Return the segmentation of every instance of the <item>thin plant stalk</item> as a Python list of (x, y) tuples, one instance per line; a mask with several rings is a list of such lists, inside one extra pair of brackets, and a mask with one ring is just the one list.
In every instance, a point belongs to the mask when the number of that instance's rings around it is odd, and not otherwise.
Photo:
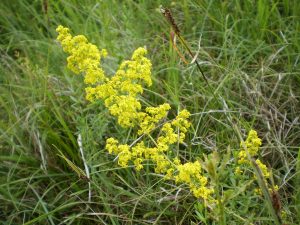
[[(281, 223), (281, 218), (276, 212), (273, 206), (271, 197), (265, 182), (264, 178), (260, 169), (255, 161), (250, 155), (245, 145), (243, 145), (244, 150), (245, 149), (247, 156), (250, 161), (255, 173), (259, 185), (262, 190), (262, 191), (267, 202), (267, 205), (270, 213), (273, 218), (276, 225), (280, 225)], [(174, 19), (171, 14), (170, 10), (166, 8), (161, 8), (161, 11), (165, 17), (172, 27), (175, 33), (189, 54), (194, 60), (193, 60), (200, 72), (209, 88), (215, 99), (217, 99), (217, 97), (202, 70), (197, 60), (192, 52), (190, 48), (182, 36), (181, 37), (180, 31)], [(230, 121), (235, 132), (241, 142), (243, 141), (242, 135), (237, 127), (233, 122), (232, 124), (232, 119), (230, 116)], [(221, 205), (219, 193), (217, 193), (218, 202), (220, 213), (221, 214), (224, 213), (224, 210), (221, 210), (222, 205)], [(222, 225), (227, 223), (227, 222), (223, 219), (222, 218), (220, 222)], [(224, 216), (220, 215), (220, 219), (222, 217), (226, 218)]]
[(217, 174), (216, 179), (216, 184), (217, 188), (216, 195), (218, 203), (219, 213), (219, 224), (222, 225), (226, 225), (226, 219), (224, 211), (224, 207), (223, 203), (222, 198), (219, 192), (220, 191), (220, 187), (219, 178)]

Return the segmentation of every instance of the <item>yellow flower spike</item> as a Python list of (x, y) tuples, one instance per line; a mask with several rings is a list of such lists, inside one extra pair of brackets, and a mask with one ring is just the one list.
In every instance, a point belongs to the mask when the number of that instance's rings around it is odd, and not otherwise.
[(106, 86), (101, 86), (103, 87), (99, 89), (104, 89), (109, 90), (110, 94), (108, 95), (104, 94), (103, 90), (99, 92), (98, 96), (104, 98), (108, 98), (104, 101), (106, 106), (109, 110), (112, 115), (118, 118), (118, 123), (123, 127), (134, 127), (138, 125), (138, 122), (141, 117), (139, 113), (141, 109), (141, 105), (136, 95), (143, 93), (142, 80), (146, 85), (150, 85), (149, 78), (151, 82), (151, 64), (149, 60), (143, 56), (146, 54), (146, 49), (140, 48), (134, 52), (131, 60), (126, 61), (121, 64), (118, 70), (115, 75), (108, 81)]
[(106, 147), (105, 147), (111, 155), (112, 153), (117, 154), (119, 153), (118, 148), (118, 141), (116, 139), (112, 138), (108, 138), (106, 141)]
[(265, 178), (269, 178), (270, 176), (270, 174), (266, 165), (262, 163), (258, 158), (256, 161), (256, 162), (262, 173)]
[(133, 161), (135, 166), (136, 170), (139, 171), (142, 169), (143, 169), (143, 164), (142, 166), (143, 159), (142, 158), (138, 158)]
[(128, 162), (131, 160), (132, 156), (130, 151), (130, 147), (127, 145), (119, 145), (118, 147), (118, 151), (120, 152), (118, 156), (118, 164), (122, 167), (128, 167)]
[[(89, 43), (86, 37), (82, 35), (78, 35), (74, 37), (70, 34), (69, 29), (59, 25), (56, 30), (59, 34), (57, 40), (62, 44), (63, 50), (69, 54), (69, 56), (67, 59), (68, 64), (67, 67), (76, 74), (82, 73), (84, 76), (84, 82), (87, 84), (96, 84), (106, 79), (104, 72), (99, 65), (101, 58), (107, 56), (107, 50), (100, 50), (94, 45)], [(97, 93), (95, 87), (86, 87), (86, 99), (90, 101), (94, 101), (97, 97)]]
[(238, 159), (238, 164), (242, 164), (249, 163), (249, 161), (248, 161), (246, 152), (243, 150), (241, 150), (238, 155), (239, 161)]
[(258, 152), (259, 148), (260, 147), (262, 143), (260, 138), (258, 136), (256, 131), (254, 130), (250, 130), (247, 138), (246, 141), (241, 143), (241, 145), (242, 149), (245, 144), (246, 146), (248, 151), (251, 156), (256, 156)]
[[(257, 156), (259, 149), (262, 143), (261, 139), (258, 136), (256, 131), (252, 130), (250, 130), (245, 142), (241, 142), (241, 148), (242, 148), (238, 154), (238, 164), (242, 165), (243, 163), (244, 165), (246, 164), (250, 165), (250, 162), (248, 158), (247, 157), (246, 151), (247, 150), (243, 149), (245, 145), (251, 157), (253, 157)], [(258, 159), (255, 160), (255, 161), (257, 165), (260, 169), (262, 173), (262, 174), (265, 178), (269, 178), (270, 177), (270, 173), (268, 170), (267, 166), (264, 164)], [(240, 167), (237, 167), (235, 171), (237, 175), (238, 174), (241, 173)]]
[(246, 146), (249, 153), (252, 157), (257, 155), (260, 147), (262, 143), (260, 138), (257, 136), (257, 132), (253, 130), (250, 130), (247, 138), (245, 142), (241, 142), (240, 146), (241, 146), (242, 149), (240, 151), (238, 155), (238, 162), (239, 164), (250, 163), (247, 157), (246, 150), (242, 148), (245, 146)]

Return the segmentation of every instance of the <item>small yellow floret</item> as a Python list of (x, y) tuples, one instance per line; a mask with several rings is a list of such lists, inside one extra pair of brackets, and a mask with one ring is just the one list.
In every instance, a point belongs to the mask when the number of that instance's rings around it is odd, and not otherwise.
[(144, 133), (147, 134), (154, 130), (158, 122), (162, 119), (167, 116), (167, 114), (170, 109), (171, 108), (169, 104), (165, 103), (165, 104), (160, 105), (157, 107), (148, 107), (145, 109), (146, 113), (144, 112), (140, 112), (138, 116), (139, 124), (140, 128), (138, 132), (139, 136), (140, 135)]
[[(250, 162), (248, 158), (246, 150), (247, 151), (248, 151), (250, 156), (253, 157), (257, 156), (258, 154), (259, 149), (262, 143), (261, 139), (258, 136), (256, 131), (252, 130), (250, 130), (250, 131), (245, 142), (241, 142), (241, 149), (239, 153), (238, 154), (238, 164), (242, 165), (243, 163), (244, 165), (246, 164), (250, 165)], [(266, 165), (262, 163), (259, 159), (256, 159), (256, 163), (260, 169), (262, 173), (265, 178), (269, 178), (270, 174)], [(239, 167), (236, 168), (236, 173), (238, 174), (241, 172)]]
[(269, 178), (270, 174), (266, 165), (262, 163), (258, 158), (256, 161), (256, 162), (262, 173), (265, 178)]
[(236, 166), (235, 173), (235, 174), (239, 175), (243, 173), (241, 172), (243, 172), (239, 166), (237, 168)]
[(128, 167), (128, 163), (131, 159), (132, 158), (129, 146), (127, 145), (119, 145), (118, 147), (118, 151), (120, 152), (118, 156), (118, 164), (122, 167)]
[(119, 153), (118, 148), (118, 141), (116, 139), (112, 138), (108, 138), (106, 141), (106, 147), (105, 147), (111, 155), (112, 153), (117, 154)]
[(241, 143), (241, 148), (247, 147), (247, 150), (251, 156), (256, 156), (258, 152), (260, 145), (261, 147), (262, 142), (260, 138), (258, 136), (256, 131), (254, 130), (250, 130), (247, 138), (246, 141)]

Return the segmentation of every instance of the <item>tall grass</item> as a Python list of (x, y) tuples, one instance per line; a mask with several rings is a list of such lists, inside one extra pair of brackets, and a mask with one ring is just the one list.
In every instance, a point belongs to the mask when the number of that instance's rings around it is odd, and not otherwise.
[[(300, 46), (300, 5), (297, 0), (268, 0), (246, 1), (138, 1), (129, 0), (125, 1), (32, 1), (20, 0), (16, 1), (2, 1), (0, 9), (0, 46), (1, 52), (0, 75), (0, 150), (0, 224), (205, 224), (210, 224), (209, 213), (183, 186), (179, 188), (167, 182), (147, 168), (145, 173), (138, 173), (131, 169), (119, 169), (103, 148), (106, 137), (114, 135), (125, 141), (129, 138), (128, 131), (116, 126), (101, 103), (89, 103), (85, 100), (82, 78), (74, 75), (65, 68), (65, 56), (55, 40), (55, 27), (60, 24), (70, 27), (75, 34), (86, 34), (90, 41), (109, 51), (109, 56), (104, 65), (108, 73), (115, 72), (120, 61), (129, 57), (135, 48), (146, 45), (153, 63), (154, 86), (145, 92), (142, 100), (148, 105), (156, 105), (166, 101), (176, 109), (187, 108), (192, 112), (193, 128), (189, 135), (189, 144), (180, 150), (180, 154), (187, 159), (198, 157), (216, 150), (224, 153), (240, 146), (228, 117), (228, 113), (235, 119), (231, 122), (245, 133), (249, 128), (255, 128), (263, 139), (263, 159), (273, 171), (274, 182), (278, 184), (281, 203), (287, 214), (287, 223), (299, 225), (299, 158), (300, 128), (299, 124), (300, 76), (299, 58)], [(230, 199), (225, 205), (225, 213), (233, 224), (273, 224), (263, 199), (259, 203), (243, 193), (244, 187), (237, 187), (237, 180), (224, 173), (221, 178), (230, 180), (232, 185), (223, 191)], [(185, 64), (174, 47), (170, 27), (159, 11), (160, 4), (171, 9), (183, 36), (190, 46), (193, 52), (198, 54), (198, 60), (216, 95), (224, 100), (215, 99), (194, 64)], [(76, 175), (70, 164), (84, 170), (87, 164), (91, 179)], [(177, 39), (177, 48), (188, 62), (192, 60)], [(80, 152), (78, 136), (81, 136), (84, 158)], [(69, 165), (61, 156), (60, 152), (71, 161)], [(227, 190), (235, 190), (236, 195)]]

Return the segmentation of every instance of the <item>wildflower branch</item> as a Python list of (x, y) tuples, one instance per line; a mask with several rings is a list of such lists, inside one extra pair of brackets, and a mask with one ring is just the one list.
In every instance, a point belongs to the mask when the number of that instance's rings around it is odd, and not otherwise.
[(244, 149), (239, 156), (239, 160), (243, 162), (247, 159), (253, 167), (256, 178), (266, 200), (269, 211), (276, 225), (280, 225), (281, 223), (281, 219), (277, 212), (276, 211), (272, 203), (272, 199), (271, 198), (270, 193), (266, 184), (265, 177), (269, 176), (268, 172), (267, 172), (264, 164), (260, 163), (260, 161), (255, 161), (253, 157), (253, 156), (257, 154), (258, 149), (261, 144), (261, 141), (257, 136), (256, 132), (252, 130), (249, 133), (247, 140), (244, 142), (240, 132), (236, 125), (232, 126), (235, 128), (236, 133), (241, 141), (241, 145), (242, 149)]

